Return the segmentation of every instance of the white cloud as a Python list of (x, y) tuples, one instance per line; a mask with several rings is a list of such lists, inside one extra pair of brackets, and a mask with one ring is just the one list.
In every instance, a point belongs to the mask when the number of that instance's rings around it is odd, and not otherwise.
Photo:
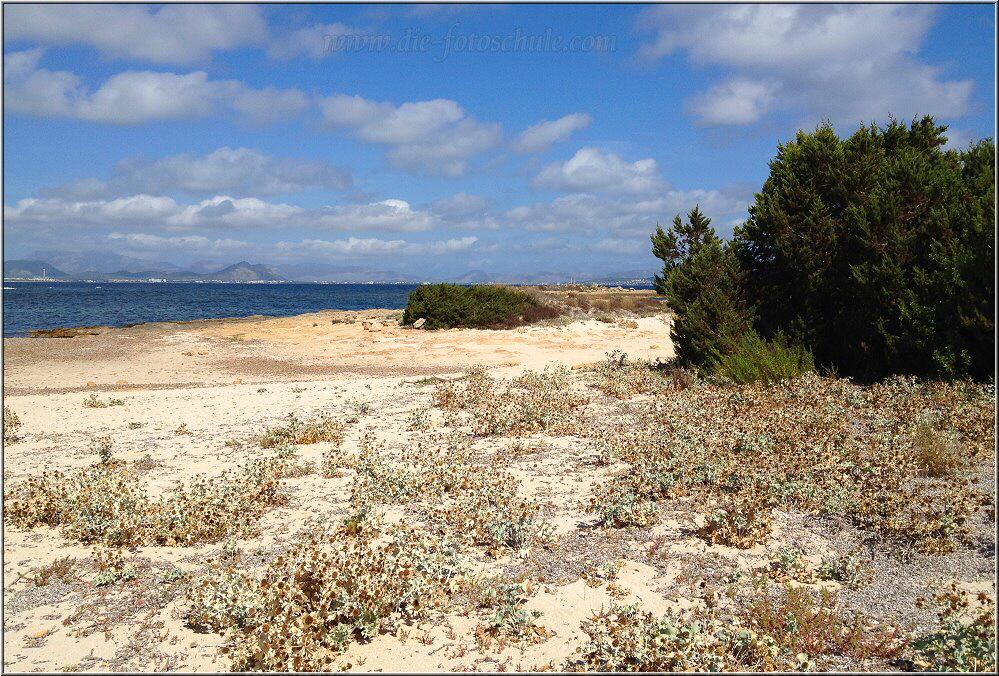
[(513, 146), (516, 153), (529, 153), (541, 151), (546, 149), (556, 142), (567, 139), (574, 132), (584, 128), (592, 122), (592, 117), (584, 113), (573, 113), (552, 121), (545, 120), (529, 127), (519, 135)]
[(915, 56), (933, 21), (935, 8), (923, 5), (871, 5), (771, 4), (767, 5), (674, 5), (653, 7), (643, 14), (643, 23), (656, 29), (656, 38), (640, 50), (648, 58), (658, 58), (683, 49), (696, 66), (721, 66), (731, 70), (723, 81), (687, 100), (687, 109), (703, 124), (750, 124), (777, 107), (795, 109), (815, 122), (824, 119), (855, 126), (862, 121), (884, 120), (890, 113), (901, 120), (920, 113), (946, 117), (969, 113), (973, 81), (944, 81), (941, 69), (922, 62)]
[(696, 95), (686, 102), (685, 107), (687, 111), (693, 113), (700, 123), (710, 125), (748, 124), (755, 122), (775, 107), (775, 96), (778, 88), (774, 83), (760, 82), (739, 78), (735, 78), (715, 85), (709, 90)]
[(399, 106), (386, 102), (371, 101), (359, 96), (335, 95), (320, 100), (319, 105), (327, 127), (347, 129), (352, 135), (363, 140), (388, 146), (388, 158), (394, 166), (415, 172), (457, 177), (467, 173), (469, 159), (494, 147), (499, 142), (502, 132), (499, 124), (481, 123), (466, 115), (464, 110), (454, 101), (443, 99), (405, 103)]
[(651, 158), (639, 160), (633, 163), (627, 163), (613, 153), (605, 153), (593, 147), (584, 147), (577, 151), (572, 158), (563, 163), (553, 163), (544, 168), (535, 178), (532, 184), (536, 187), (567, 192), (605, 192), (638, 193), (646, 192), (660, 188), (664, 184), (658, 174), (656, 161)]
[[(633, 239), (604, 238), (597, 241), (593, 246), (593, 250), (605, 253), (618, 254), (631, 254), (644, 253), (643, 242)], [(645, 245), (645, 249), (650, 248)]]
[(88, 45), (97, 48), (106, 57), (138, 59), (161, 64), (189, 64), (207, 60), (214, 50), (228, 50), (261, 43), (266, 38), (267, 28), (259, 6), (235, 4), (175, 4), (160, 6), (117, 4), (12, 4), (4, 8), (4, 41), (30, 40), (43, 45)]
[(227, 256), (254, 249), (256, 245), (248, 242), (229, 238), (213, 239), (198, 235), (164, 237), (145, 233), (129, 233), (113, 232), (106, 236), (106, 241), (116, 249), (143, 254), (188, 254), (195, 251), (202, 256)]
[(451, 217), (459, 217), (475, 215), (484, 213), (492, 201), (485, 197), (459, 192), (449, 197), (441, 198), (431, 203), (431, 208), (435, 213)]
[[(589, 236), (614, 234), (616, 238), (630, 238), (647, 239), (657, 224), (668, 224), (676, 213), (686, 214), (696, 203), (709, 218), (716, 219), (715, 226), (727, 222), (728, 217), (744, 215), (749, 205), (750, 192), (744, 197), (726, 194), (724, 190), (680, 190), (664, 189), (659, 194), (644, 196), (640, 199), (625, 195), (609, 197), (590, 194), (577, 194), (562, 196), (551, 201), (520, 206), (503, 213), (504, 222), (528, 231), (541, 232), (571, 232)], [(719, 234), (725, 236), (732, 234), (719, 227)]]
[(209, 80), (206, 72), (198, 71), (185, 74), (145, 71), (127, 71), (111, 76), (90, 94), (76, 75), (66, 71), (52, 71), (37, 67), (44, 51), (40, 48), (5, 55), (4, 74), (4, 105), (10, 111), (45, 117), (63, 117), (115, 124), (128, 125), (154, 120), (197, 119), (225, 110), (250, 123), (262, 123), (298, 113), (308, 107), (308, 98), (299, 90), (281, 90), (270, 87), (260, 90), (253, 89), (236, 80)]
[(366, 204), (351, 204), (308, 209), (283, 203), (273, 203), (251, 197), (237, 198), (226, 195), (219, 195), (191, 204), (178, 203), (170, 197), (141, 194), (108, 200), (72, 201), (60, 198), (30, 198), (21, 200), (14, 206), (4, 205), (5, 227), (23, 230), (34, 227), (73, 229), (92, 227), (137, 227), (146, 230), (162, 229), (176, 231), (207, 229), (239, 230), (248, 229), (313, 228), (318, 230), (415, 232), (429, 230), (441, 224), (440, 219), (431, 213), (412, 209), (407, 201), (395, 199)]
[(313, 256), (320, 255), (336, 255), (340, 256), (401, 254), (406, 255), (441, 255), (471, 250), (478, 241), (474, 235), (460, 238), (420, 243), (409, 242), (404, 240), (386, 240), (375, 238), (361, 238), (351, 237), (345, 240), (325, 240), (307, 239), (300, 242), (279, 242), (274, 247), (282, 253)]
[(139, 158), (120, 161), (115, 169), (113, 179), (106, 181), (90, 178), (45, 189), (42, 194), (80, 201), (103, 198), (131, 193), (161, 194), (175, 192), (202, 194), (232, 193), (240, 195), (272, 195), (298, 192), (313, 186), (342, 191), (351, 185), (351, 177), (348, 172), (319, 161), (272, 157), (254, 149), (222, 147), (206, 155), (187, 153), (167, 157), (150, 162)]
[(268, 49), (268, 56), (276, 59), (287, 60), (303, 55), (315, 60), (336, 52), (342, 46), (364, 45), (369, 36), (360, 29), (337, 22), (330, 24), (316, 24), (289, 32), (272, 39)]

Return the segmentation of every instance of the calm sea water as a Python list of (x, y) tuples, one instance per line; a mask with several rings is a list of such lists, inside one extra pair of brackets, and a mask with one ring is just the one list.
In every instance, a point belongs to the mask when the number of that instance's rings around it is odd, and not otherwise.
[(3, 337), (26, 335), (30, 330), (94, 325), (117, 326), (135, 323), (237, 317), (253, 315), (288, 316), (327, 309), (354, 310), (377, 308), (401, 309), (405, 307), (409, 293), (416, 285), (392, 284), (291, 284), (164, 283), (3, 282)]

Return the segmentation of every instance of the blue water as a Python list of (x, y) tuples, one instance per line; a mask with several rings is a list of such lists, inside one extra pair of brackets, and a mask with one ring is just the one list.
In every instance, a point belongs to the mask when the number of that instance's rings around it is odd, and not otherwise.
[(87, 326), (119, 326), (136, 323), (234, 317), (254, 315), (289, 316), (326, 309), (357, 310), (376, 308), (400, 309), (405, 307), (409, 293), (416, 285), (392, 284), (292, 284), (161, 283), (4, 282), (3, 287), (3, 337), (22, 336), (35, 329)]

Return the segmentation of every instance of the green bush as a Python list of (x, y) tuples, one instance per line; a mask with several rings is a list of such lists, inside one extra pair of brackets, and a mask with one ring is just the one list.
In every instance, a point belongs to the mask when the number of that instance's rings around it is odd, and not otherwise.
[(779, 334), (774, 341), (765, 341), (754, 331), (749, 331), (742, 338), (736, 351), (731, 354), (718, 354), (712, 360), (714, 374), (724, 376), (739, 384), (761, 381), (768, 383), (794, 378), (806, 372), (815, 370), (811, 351), (798, 345), (790, 344), (783, 334)]
[(462, 327), (473, 328), (510, 328), (557, 316), (559, 312), (555, 308), (541, 303), (523, 291), (501, 286), (464, 286), (444, 283), (422, 285), (410, 293), (402, 322), (409, 325), (421, 318), (426, 319), (423, 329), (436, 329)]

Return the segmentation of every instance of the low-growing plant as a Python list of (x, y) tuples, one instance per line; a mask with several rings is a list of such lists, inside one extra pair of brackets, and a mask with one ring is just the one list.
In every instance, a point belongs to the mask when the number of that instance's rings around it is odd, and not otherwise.
[(811, 659), (832, 655), (849, 657), (859, 660), (875, 657), (891, 659), (901, 654), (907, 643), (900, 627), (876, 624), (857, 614), (847, 614), (840, 608), (836, 595), (823, 586), (817, 595), (807, 588), (787, 586), (777, 597), (772, 596), (764, 580), (762, 589), (742, 612), (746, 626), (770, 637), (780, 649), (791, 654), (802, 654)]
[(138, 573), (136, 566), (131, 561), (127, 564), (121, 551), (117, 549), (105, 549), (99, 548), (94, 550), (92, 557), (98, 570), (93, 580), (94, 586), (104, 586), (112, 584), (120, 580), (126, 581), (136, 578)]
[(600, 517), (600, 525), (606, 528), (621, 528), (633, 526), (646, 527), (654, 524), (659, 513), (656, 503), (636, 493), (631, 486), (621, 483), (613, 483), (605, 490), (592, 497), (586, 512), (597, 512)]
[(3, 431), (3, 439), (4, 443), (12, 443), (18, 439), (17, 433), (22, 425), (21, 421), (17, 414), (7, 406), (4, 406)]
[(128, 428), (131, 429), (139, 429), (143, 427), (143, 423), (139, 422), (129, 422), (128, 424)]
[(49, 584), (53, 580), (64, 582), (70, 581), (72, 574), (77, 562), (76, 557), (65, 556), (49, 564), (42, 566), (33, 573), (32, 578), (33, 583), (37, 586), (44, 586)]
[(659, 619), (649, 612), (643, 612), (639, 605), (620, 606), (613, 603), (608, 609), (593, 612), (592, 617), (582, 622), (581, 627), (590, 640), (575, 649), (575, 655), (567, 659), (562, 668), (566, 671), (633, 672), (693, 672), (720, 671), (727, 665), (723, 651), (719, 647), (725, 644), (710, 628), (696, 620), (686, 620), (668, 612)]
[(99, 456), (101, 464), (106, 465), (111, 461), (112, 455), (112, 448), (115, 441), (109, 436), (103, 436), (90, 439), (90, 452), (95, 455)]
[(911, 645), (915, 652), (914, 664), (920, 670), (937, 671), (996, 672), (996, 618), (993, 586), (993, 597), (983, 592), (973, 596), (953, 582), (947, 590), (934, 594), (934, 601), (941, 609), (939, 613), (940, 629), (913, 641)]
[(515, 639), (536, 642), (549, 637), (549, 631), (535, 622), (543, 615), (542, 610), (527, 611), (524, 606), (529, 596), (528, 585), (521, 583), (511, 583), (496, 579), (490, 581), (488, 588), (480, 593), (480, 604), (493, 612), (479, 629), (496, 637), (501, 635)]
[(857, 589), (863, 587), (871, 581), (873, 574), (870, 563), (863, 560), (860, 556), (858, 549), (841, 556), (823, 557), (816, 572), (820, 579), (838, 581), (851, 588)]
[(456, 548), (448, 541), (398, 524), (387, 529), (382, 540), (375, 542), (381, 530), (364, 528), (350, 533), (340, 528), (328, 534), (310, 532), (297, 546), (271, 563), (258, 579), (232, 569), (216, 571), (190, 587), (188, 623), (229, 630), (232, 648), (228, 648), (233, 670), (296, 671), (335, 671), (335, 659), (352, 640), (368, 640), (401, 621), (425, 618), (441, 612), (458, 585), (464, 571)]
[(722, 495), (712, 511), (706, 516), (704, 525), (698, 530), (698, 535), (711, 544), (721, 544), (744, 549), (752, 547), (763, 541), (771, 529), (771, 508), (765, 497), (758, 493), (750, 492), (738, 494)]
[(163, 575), (163, 581), (169, 583), (178, 581), (186, 578), (187, 574), (183, 569), (177, 566), (173, 566), (166, 570)]
[(31, 527), (42, 524), (59, 527), (65, 536), (87, 544), (98, 543), (113, 547), (149, 544), (181, 545), (217, 541), (231, 534), (245, 535), (253, 532), (255, 520), (271, 506), (284, 501), (279, 480), (287, 466), (280, 459), (271, 458), (250, 462), (235, 476), (228, 472), (209, 480), (199, 476), (155, 501), (149, 500), (144, 487), (139, 484), (136, 471), (123, 463), (115, 462), (100, 463), (68, 475), (57, 471), (30, 478), (4, 495), (4, 517), (19, 527)]
[(474, 434), (478, 436), (514, 436), (543, 432), (554, 435), (575, 433), (583, 423), (579, 418), (580, 409), (588, 403), (588, 398), (573, 391), (567, 369), (563, 366), (541, 372), (526, 371), (520, 376), (501, 385), (481, 369), (472, 369), (461, 382), (440, 382), (433, 398), (434, 404), (451, 413), (448, 424), (457, 425), (459, 412), (464, 411), (468, 413)]
[(794, 378), (815, 369), (811, 352), (804, 347), (790, 344), (781, 333), (772, 341), (763, 340), (755, 331), (750, 330), (743, 335), (736, 351), (730, 354), (716, 355), (711, 361), (708, 370), (716, 375), (722, 376), (738, 384), (743, 384), (760, 381), (766, 383), (771, 383), (786, 379)]
[(656, 365), (646, 360), (628, 361), (627, 354), (618, 350), (606, 353), (606, 359), (598, 363), (595, 369), (596, 379), (594, 386), (606, 394), (622, 399), (629, 398), (634, 394), (651, 392), (668, 384), (667, 374)]
[(89, 408), (105, 408), (109, 405), (105, 402), (100, 400), (96, 393), (91, 393), (88, 398), (84, 400), (83, 405)]
[(286, 444), (311, 444), (321, 442), (332, 442), (337, 445), (342, 443), (344, 435), (344, 424), (326, 415), (322, 415), (312, 420), (303, 422), (293, 414), (288, 414), (289, 421), (286, 426), (266, 429), (260, 440), (261, 448), (270, 448)]
[(769, 561), (769, 572), (771, 577), (780, 580), (794, 579), (803, 582), (810, 582), (814, 578), (814, 574), (804, 557), (804, 551), (796, 546), (782, 545), (768, 555)]

